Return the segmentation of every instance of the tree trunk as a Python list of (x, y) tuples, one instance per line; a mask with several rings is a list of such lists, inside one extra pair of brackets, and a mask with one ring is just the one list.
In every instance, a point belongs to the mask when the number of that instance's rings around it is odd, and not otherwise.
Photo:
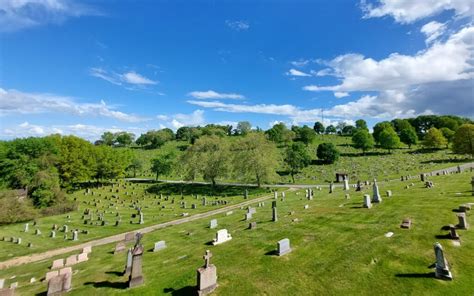
[(295, 183), (294, 174), (295, 173), (291, 172), (291, 175), (293, 183)]

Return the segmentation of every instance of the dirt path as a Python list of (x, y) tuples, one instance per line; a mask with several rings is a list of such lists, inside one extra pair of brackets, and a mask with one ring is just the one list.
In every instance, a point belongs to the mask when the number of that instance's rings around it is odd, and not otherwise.
[(41, 253), (34, 254), (13, 258), (0, 263), (0, 270), (19, 265), (40, 261), (59, 255), (79, 250), (87, 246), (99, 246), (124, 240), (125, 234), (136, 232), (147, 233), (167, 227), (181, 224), (223, 213), (245, 206), (273, 198), (273, 195), (268, 195), (239, 203), (222, 208), (202, 213), (197, 214), (183, 218), (150, 226), (139, 229), (129, 232), (122, 233), (115, 235), (77, 245), (48, 251)]

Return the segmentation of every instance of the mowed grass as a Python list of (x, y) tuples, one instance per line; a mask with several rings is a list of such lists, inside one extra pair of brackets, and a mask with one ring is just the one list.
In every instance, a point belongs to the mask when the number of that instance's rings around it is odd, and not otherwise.
[[(453, 154), (449, 149), (423, 151), (421, 146), (414, 146), (410, 149), (403, 145), (401, 149), (396, 149), (389, 153), (384, 149), (376, 148), (369, 151), (364, 155), (361, 151), (352, 147), (351, 137), (347, 137), (332, 135), (318, 135), (314, 142), (306, 147), (313, 159), (312, 163), (295, 176), (295, 183), (300, 184), (320, 184), (334, 180), (336, 173), (348, 173), (351, 180), (364, 180), (376, 178), (381, 179), (393, 179), (398, 178), (402, 175), (416, 175), (422, 172), (427, 172), (472, 161), (466, 156)], [(154, 178), (154, 174), (150, 171), (151, 161), (161, 150), (165, 151), (174, 150), (179, 155), (183, 152), (178, 147), (185, 147), (186, 142), (169, 142), (160, 149), (147, 150), (136, 148), (133, 153), (143, 162), (143, 168), (136, 173), (138, 177)], [(316, 155), (317, 146), (324, 142), (334, 143), (341, 154), (340, 158), (335, 164), (325, 165), (319, 164)], [(287, 174), (285, 165), (282, 160), (285, 148), (280, 146), (279, 151), (282, 156), (278, 169), (279, 175), (275, 177), (274, 183), (292, 183), (291, 176)], [(182, 178), (174, 171), (171, 175), (160, 176), (160, 179), (178, 180)], [(226, 182), (238, 182), (243, 181), (230, 176), (220, 179)], [(231, 137), (229, 141), (235, 141), (238, 137)]]
[[(217, 186), (213, 189), (210, 185), (197, 185), (153, 183), (132, 183), (121, 180), (112, 188), (112, 184), (98, 188), (90, 188), (91, 192), (86, 195), (86, 189), (79, 190), (68, 197), (72, 199), (76, 198), (78, 205), (78, 210), (67, 214), (45, 217), (37, 219), (37, 225), (33, 226), (33, 221), (29, 221), (29, 231), (25, 234), (24, 229), (25, 223), (6, 225), (0, 227), (0, 238), (21, 237), (22, 244), (17, 244), (7, 241), (0, 241), (0, 261), (20, 256), (83, 243), (92, 240), (142, 228), (148, 226), (181, 218), (183, 213), (191, 215), (225, 207), (225, 204), (202, 206), (202, 198), (206, 197), (208, 203), (216, 201), (226, 201), (230, 205), (245, 201), (243, 195), (245, 188), (233, 186)], [(248, 188), (249, 199), (264, 195), (269, 191), (261, 188)], [(74, 229), (89, 231), (89, 234), (79, 233), (79, 241), (72, 241), (72, 233)], [(137, 206), (141, 207), (144, 214), (144, 224), (139, 224)], [(49, 237), (54, 224), (58, 225), (55, 238)], [(93, 214), (92, 219), (84, 223), (90, 216), (84, 214), (84, 209), (89, 209)], [(107, 225), (101, 226), (98, 213), (102, 213)], [(67, 239), (64, 239), (63, 225), (68, 225)], [(35, 235), (35, 229), (41, 230), (41, 235)], [(180, 202), (186, 202), (186, 208), (181, 207)], [(115, 227), (115, 221), (122, 219), (119, 225)], [(196, 204), (197, 209), (192, 209), (192, 204)], [(33, 247), (29, 248), (27, 243), (32, 243)], [(136, 205), (132, 205), (132, 201), (137, 201)], [(119, 196), (118, 200), (111, 196)], [(164, 195), (161, 201), (160, 194)], [(164, 199), (169, 196), (168, 202)], [(119, 201), (124, 201), (122, 205)], [(132, 218), (133, 213), (136, 217)]]
[[(474, 201), (471, 191), (471, 173), (431, 177), (436, 187), (427, 190), (419, 180), (379, 182), (383, 202), (370, 209), (361, 208), (363, 193), (371, 193), (371, 186), (362, 192), (349, 191), (350, 199), (346, 200), (340, 187), (332, 194), (328, 194), (327, 187), (315, 192), (315, 200), (309, 201), (304, 198), (304, 190), (287, 192), (285, 201), (278, 200), (279, 222), (271, 222), (271, 200), (266, 201), (264, 207), (257, 207), (257, 211), (252, 220), (258, 223), (257, 230), (247, 230), (249, 221), (243, 221), (245, 210), (235, 210), (231, 216), (217, 215), (219, 226), (215, 229), (208, 229), (209, 218), (163, 229), (145, 235), (143, 241), (146, 251), (143, 257), (144, 286), (127, 290), (126, 278), (120, 275), (124, 268), (126, 253), (113, 255), (114, 244), (94, 248), (89, 261), (74, 266), (73, 289), (69, 295), (191, 295), (196, 284), (196, 269), (203, 264), (202, 256), (207, 248), (213, 253), (212, 263), (217, 266), (219, 287), (213, 295), (472, 295), (474, 291), (474, 230), (457, 230), (461, 237), (461, 246), (454, 246), (450, 240), (440, 237), (448, 233), (442, 227), (449, 224), (457, 224), (457, 219), (454, 210), (461, 204)], [(0, 278), (7, 278), (7, 284), (19, 280), (20, 288), (16, 291), (21, 295), (31, 295), (47, 291), (47, 286), (45, 282), (28, 283), (31, 277), (42, 279), (53, 259), (0, 271)], [(435, 261), (433, 245), (437, 240), (442, 244), (454, 278), (452, 282), (435, 279), (433, 269), (428, 267)], [(207, 245), (215, 236), (216, 230), (226, 227), (233, 236), (233, 240), (217, 246)], [(277, 241), (288, 237), (291, 241), (292, 252), (282, 257), (273, 255)], [(164, 250), (154, 253), (149, 251), (157, 240), (165, 240), (168, 247)], [(412, 229), (408, 230), (398, 228), (404, 217), (412, 218)], [(393, 198), (385, 198), (385, 190), (393, 190)], [(390, 231), (395, 233), (389, 239), (383, 235)], [(474, 223), (471, 212), (467, 219), (470, 224)], [(405, 189), (406, 185), (413, 182), (415, 186)], [(307, 203), (310, 209), (303, 209)]]

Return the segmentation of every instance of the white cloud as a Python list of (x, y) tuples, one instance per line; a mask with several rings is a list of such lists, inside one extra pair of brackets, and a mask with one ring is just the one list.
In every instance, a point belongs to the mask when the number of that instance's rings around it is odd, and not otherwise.
[(295, 67), (303, 67), (307, 65), (312, 61), (308, 59), (300, 59), (298, 60), (289, 62)]
[(250, 26), (249, 22), (241, 20), (234, 21), (228, 20), (227, 21), (226, 19), (225, 24), (233, 30), (238, 31), (245, 31), (249, 29), (250, 27)]
[(234, 93), (219, 93), (215, 91), (211, 90), (207, 90), (209, 91), (193, 91), (187, 94), (197, 99), (242, 99), (246, 98), (242, 95)]
[(103, 100), (99, 103), (78, 103), (73, 98), (51, 94), (32, 93), (28, 93), (15, 90), (5, 90), (0, 87), (0, 115), (19, 114), (59, 113), (65, 113), (80, 116), (99, 116), (111, 118), (127, 122), (138, 122), (147, 120), (148, 119), (114, 110), (114, 108), (107, 105)]
[(341, 98), (349, 96), (350, 95), (346, 92), (334, 92), (334, 96), (337, 98)]
[(290, 69), (289, 71), (285, 73), (288, 76), (305, 77), (311, 76), (310, 74), (294, 69)]
[(0, 0), (0, 32), (10, 32), (41, 25), (49, 23), (53, 23), (57, 24), (63, 22), (69, 18), (90, 15), (101, 15), (98, 11), (92, 7), (81, 4), (73, 0)]
[(303, 88), (309, 91), (321, 91), (325, 90), (342, 92), (359, 91), (378, 91), (404, 89), (414, 85), (437, 82), (453, 81), (472, 78), (474, 54), (473, 48), (474, 32), (474, 26), (464, 28), (450, 36), (446, 42), (442, 43), (437, 42), (427, 49), (412, 56), (395, 53), (379, 61), (356, 54), (348, 54), (340, 56), (326, 63), (330, 68), (327, 73), (341, 79), (342, 83), (338, 85), (328, 86), (308, 85)]
[(427, 17), (436, 15), (446, 10), (453, 10), (455, 15), (458, 17), (468, 17), (473, 15), (474, 11), (474, 1), (470, 0), (378, 0), (376, 5), (369, 3), (365, 0), (361, 0), (361, 6), (365, 13), (364, 18), (370, 18), (387, 16), (391, 16), (399, 23), (411, 23)]
[(91, 141), (99, 139), (102, 134), (107, 131), (115, 133), (121, 131), (125, 131), (133, 133), (137, 135), (144, 132), (141, 128), (133, 127), (120, 128), (118, 127), (102, 127), (98, 126), (81, 124), (44, 126), (44, 125), (31, 124), (26, 121), (20, 124), (0, 130), (0, 138), (12, 138), (36, 136), (46, 136), (52, 134), (71, 135), (75, 135)]
[(426, 38), (426, 43), (431, 43), (433, 42), (441, 36), (443, 35), (446, 30), (446, 25), (435, 21), (431, 21), (423, 26), (420, 31), (424, 34), (426, 35), (427, 39)]
[(157, 115), (158, 120), (163, 122), (159, 124), (163, 127), (167, 127), (171, 128), (175, 130), (181, 127), (186, 126), (194, 126), (203, 125), (205, 122), (204, 115), (204, 111), (198, 109), (189, 114), (184, 114), (180, 113), (172, 115)]
[(116, 85), (121, 85), (125, 84), (138, 86), (155, 85), (159, 82), (158, 81), (154, 81), (136, 72), (132, 71), (127, 72), (120, 74), (112, 71), (108, 71), (102, 68), (93, 67), (95, 68), (90, 68), (90, 75), (95, 77), (100, 78), (109, 82)]

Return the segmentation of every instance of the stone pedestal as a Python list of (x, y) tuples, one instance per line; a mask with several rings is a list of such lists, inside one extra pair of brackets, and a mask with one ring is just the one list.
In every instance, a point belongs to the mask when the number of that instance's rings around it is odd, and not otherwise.
[(142, 268), (142, 262), (143, 246), (139, 245), (139, 246), (135, 247), (132, 253), (133, 256), (132, 261), (131, 273), (129, 279), (129, 288), (131, 288), (142, 285), (144, 281), (143, 279)]
[(207, 295), (213, 292), (217, 287), (217, 270), (215, 265), (211, 264), (206, 268), (207, 267), (202, 267), (197, 270), (198, 295)]

